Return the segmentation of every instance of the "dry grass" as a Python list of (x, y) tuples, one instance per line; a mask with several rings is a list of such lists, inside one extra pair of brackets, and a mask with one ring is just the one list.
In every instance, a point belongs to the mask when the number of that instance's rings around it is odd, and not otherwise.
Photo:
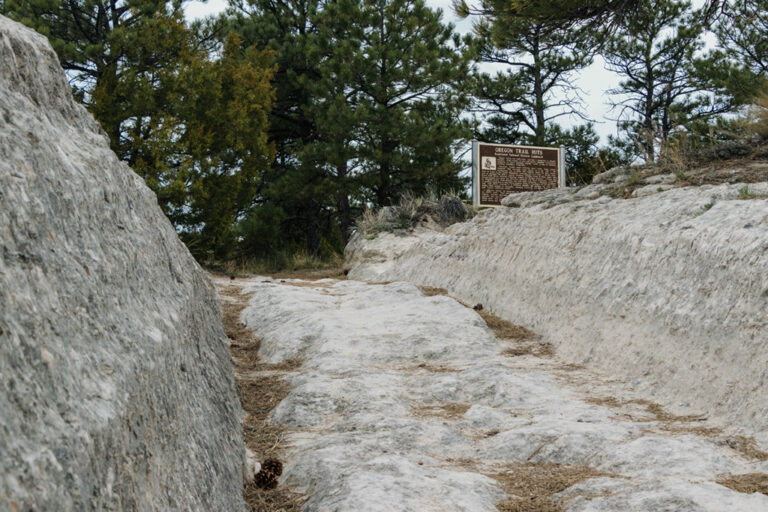
[(746, 458), (758, 461), (768, 461), (768, 453), (760, 449), (754, 438), (743, 436), (731, 436), (725, 437), (722, 429), (717, 427), (710, 427), (690, 424), (704, 420), (700, 415), (690, 415), (680, 416), (669, 413), (659, 404), (642, 399), (620, 401), (613, 397), (604, 397), (600, 398), (590, 398), (585, 401), (597, 405), (619, 408), (628, 405), (638, 405), (644, 407), (651, 414), (652, 418), (637, 418), (630, 416), (631, 420), (640, 422), (653, 421), (659, 422), (661, 430), (674, 433), (688, 433), (713, 438), (719, 438), (719, 443), (726, 445)]
[(764, 140), (768, 139), (768, 90), (763, 90), (755, 97), (744, 122), (747, 132), (753, 136), (757, 136), (760, 140)]
[(299, 512), (306, 500), (306, 497), (283, 487), (267, 490), (257, 487), (254, 482), (249, 482), (244, 489), (244, 498), (249, 507), (251, 512)]
[(551, 343), (545, 343), (533, 342), (531, 343), (522, 343), (518, 344), (513, 347), (507, 348), (502, 351), (502, 355), (509, 357), (515, 357), (527, 355), (532, 355), (536, 357), (541, 357), (541, 358), (554, 356), (555, 352), (554, 347)]
[[(553, 344), (538, 342), (538, 336), (531, 331), (521, 326), (516, 325), (492, 314), (482, 309), (478, 309), (477, 313), (481, 316), (497, 338), (502, 341), (515, 342), (514, 346), (509, 346), (502, 351), (502, 355), (512, 357), (531, 355), (538, 357), (552, 357), (555, 352)], [(439, 295), (450, 296), (445, 289), (421, 285), (420, 289), (424, 295), (429, 297)], [(466, 307), (471, 306), (458, 301)]]
[(343, 261), (343, 255), (334, 253), (321, 257), (303, 252), (282, 251), (261, 259), (240, 259), (224, 261), (209, 261), (206, 265), (210, 273), (226, 277), (251, 277), (257, 275), (265, 275), (277, 278), (320, 279), (327, 277), (338, 277), (343, 278), (344, 274), (342, 269)]
[(301, 281), (294, 281), (280, 280), (279, 284), (289, 286), (304, 288), (328, 288), (332, 287), (333, 283), (321, 283), (314, 281), (305, 280)]
[(760, 493), (768, 495), (768, 475), (761, 473), (748, 473), (750, 474), (732, 475), (724, 475), (717, 479), (717, 483), (724, 486), (741, 493), (751, 494), (754, 493)]
[(423, 295), (428, 297), (440, 295), (449, 296), (448, 292), (444, 288), (440, 288), (427, 286), (421, 286), (420, 289), (422, 291)]
[(623, 402), (613, 397), (591, 397), (585, 400), (588, 403), (595, 405), (610, 407), (619, 407), (628, 403), (632, 403), (632, 401)]
[(261, 420), (265, 420), (269, 414), (289, 393), (290, 389), (281, 376), (277, 374), (259, 376), (251, 379), (239, 379), (237, 382), (238, 391), (243, 409), (251, 416)]
[(747, 141), (739, 142), (733, 141), (694, 151), (689, 147), (689, 143), (684, 139), (674, 141), (665, 148), (657, 163), (636, 166), (629, 168), (623, 180), (611, 185), (600, 194), (612, 197), (630, 199), (635, 190), (648, 184), (646, 177), (666, 174), (674, 176), (672, 186), (677, 187), (742, 183), (758, 183), (768, 181), (768, 147), (765, 143), (768, 132), (768, 102), (759, 111), (762, 116), (753, 118), (755, 123), (744, 125), (748, 132), (753, 131), (753, 135), (762, 141), (758, 143)]
[(660, 430), (676, 433), (688, 433), (713, 438), (719, 438), (719, 442), (729, 447), (746, 458), (758, 461), (768, 461), (768, 453), (760, 449), (754, 438), (743, 436), (725, 436), (721, 428), (696, 425), (691, 425), (691, 423), (703, 421), (700, 415), (692, 415), (680, 416), (669, 413), (660, 405), (643, 399), (620, 401), (613, 397), (593, 398), (585, 400), (589, 403), (612, 407), (620, 407), (632, 404), (644, 406), (653, 418), (630, 418), (634, 421), (656, 421), (660, 423)]
[(421, 417), (428, 416), (442, 417), (448, 419), (454, 419), (459, 418), (465, 414), (470, 407), (470, 404), (460, 403), (447, 403), (442, 405), (426, 406), (422, 405), (413, 408), (416, 415)]
[(504, 340), (526, 340), (533, 339), (536, 335), (531, 331), (523, 327), (511, 323), (483, 310), (479, 310), (478, 313), (485, 321), (489, 328), (493, 331), (497, 338)]
[(258, 341), (253, 334), (240, 319), (242, 311), (246, 308), (248, 299), (252, 294), (241, 295), (241, 288), (234, 286), (223, 286), (218, 289), (220, 295), (229, 299), (222, 302), (222, 322), (231, 344), (240, 345), (249, 345), (256, 344), (255, 350), (258, 351)]
[(497, 509), (501, 512), (563, 512), (564, 508), (551, 497), (578, 483), (595, 477), (616, 477), (585, 466), (579, 466), (550, 463), (517, 463), (507, 467), (505, 471), (487, 475), (500, 482), (504, 491), (513, 496), (497, 504)]
[(325, 279), (346, 279), (345, 274), (340, 265), (328, 268), (312, 269), (301, 269), (290, 271), (285, 271), (263, 274), (274, 279), (298, 279), (310, 281)]
[(756, 442), (753, 438), (744, 436), (729, 436), (722, 441), (727, 445), (747, 458), (763, 462), (768, 461), (768, 452), (760, 450)]
[[(701, 421), (702, 417), (699, 415), (694, 415), (680, 416), (669, 413), (659, 404), (643, 399), (619, 400), (614, 397), (595, 397), (586, 399), (586, 402), (596, 405), (618, 408), (629, 405), (638, 405), (644, 407), (651, 416), (651, 418), (639, 418), (635, 421), (656, 421), (662, 423), (687, 423)], [(677, 431), (681, 431), (684, 429), (680, 426)]]
[(564, 364), (560, 365), (555, 368), (556, 370), (565, 371), (579, 371), (587, 369), (584, 365), (569, 363), (568, 364)]
[(485, 321), (488, 326), (499, 340), (506, 342), (509, 346), (502, 350), (501, 354), (508, 357), (516, 357), (528, 355), (542, 358), (554, 356), (555, 351), (554, 346), (550, 343), (542, 343), (537, 335), (531, 331), (525, 328), (502, 319), (483, 310), (479, 310), (478, 313)]
[[(268, 421), (269, 414), (291, 390), (282, 377), (282, 373), (292, 370), (301, 365), (301, 359), (297, 358), (275, 365), (263, 363), (258, 356), (260, 341), (240, 320), (240, 316), (247, 303), (249, 295), (242, 295), (238, 286), (223, 286), (218, 290), (221, 295), (230, 300), (222, 301), (222, 320), (227, 334), (231, 341), (230, 350), (235, 368), (236, 383), (242, 407), (246, 414), (243, 424), (243, 433), (246, 446), (263, 460), (270, 457), (280, 459), (283, 453), (283, 429)], [(244, 498), (252, 512), (299, 512), (307, 497), (288, 488), (279, 486), (273, 489), (262, 489), (256, 486), (255, 482), (251, 481), (246, 483), (244, 490)]]
[(463, 203), (461, 199), (453, 194), (444, 195), (440, 197), (433, 193), (420, 197), (407, 193), (401, 196), (397, 204), (375, 210), (367, 209), (356, 222), (356, 229), (368, 239), (373, 239), (381, 232), (401, 230), (409, 230), (419, 225), (436, 225), (445, 227), (454, 223), (467, 221), (475, 215), (474, 209), (470, 206)]
[(669, 413), (659, 404), (645, 400), (634, 400), (635, 403), (646, 407), (649, 412), (653, 415), (658, 422), (675, 422), (679, 423), (682, 422), (686, 423), (690, 422), (701, 421), (702, 417), (701, 415), (690, 415), (680, 416)]
[(722, 434), (723, 432), (721, 428), (717, 427), (693, 426), (689, 424), (678, 425), (672, 424), (662, 424), (660, 427), (662, 431), (673, 433), (688, 433), (698, 435), (704, 437), (716, 437)]
[(415, 370), (423, 370), (434, 373), (455, 373), (461, 371), (461, 370), (455, 368), (440, 366), (434, 366), (426, 363), (422, 363), (413, 368)]

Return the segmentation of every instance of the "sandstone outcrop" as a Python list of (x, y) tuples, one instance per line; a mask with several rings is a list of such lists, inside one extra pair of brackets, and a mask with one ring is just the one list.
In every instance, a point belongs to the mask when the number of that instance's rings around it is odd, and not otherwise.
[(596, 184), (586, 188), (513, 195), (503, 200), (506, 206), (482, 212), (470, 222), (453, 225), (441, 234), (422, 228), (409, 233), (382, 233), (375, 238), (355, 236), (345, 251), (349, 278), (381, 282), (401, 280), (444, 289), (469, 304), (481, 303), (491, 312), (543, 335), (566, 361), (599, 369), (624, 380), (629, 386), (680, 413), (700, 414), (732, 429), (755, 435), (764, 446), (768, 443), (768, 207), (768, 183), (710, 185), (694, 187), (671, 188), (663, 180), (634, 191), (630, 199), (617, 199), (602, 194), (604, 185)]
[(493, 319), (489, 324), (477, 312), (448, 297), (402, 282), (376, 286), (352, 280), (304, 280), (254, 278), (219, 281), (230, 290), (238, 286), (248, 304), (239, 318), (260, 337), (259, 353), (264, 361), (282, 366), (282, 384), (291, 389), (268, 415), (269, 422), (284, 430), (284, 468), (279, 484), (308, 493), (302, 512), (475, 512), (522, 511), (615, 512), (763, 512), (768, 509), (768, 497), (743, 484), (753, 481), (768, 481), (768, 462), (745, 451), (726, 434), (707, 434), (707, 422), (671, 417), (654, 403), (618, 399), (621, 386), (590, 371), (567, 364), (534, 349), (536, 337)]
[(114, 156), (99, 125), (73, 98), (57, 58), (44, 37), (0, 15), (0, 510), (244, 510), (242, 496), (244, 451), (239, 419), (241, 413), (215, 290), (179, 239), (144, 182)]

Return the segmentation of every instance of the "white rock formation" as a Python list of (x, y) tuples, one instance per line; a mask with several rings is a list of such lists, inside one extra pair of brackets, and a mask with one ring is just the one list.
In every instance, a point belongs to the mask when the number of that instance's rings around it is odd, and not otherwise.
[[(304, 364), (288, 378), (293, 391), (272, 411), (271, 421), (288, 428), (286, 467), (280, 485), (293, 485), (310, 493), (304, 512), (413, 511), (494, 511), (496, 503), (509, 497), (492, 475), (506, 472), (517, 463), (562, 463), (589, 466), (608, 475), (585, 480), (552, 497), (571, 512), (768, 511), (768, 495), (738, 493), (714, 482), (722, 474), (741, 474), (768, 470), (768, 463), (749, 461), (715, 437), (696, 436), (683, 423), (657, 422), (644, 407), (608, 408), (585, 401), (615, 391), (611, 383), (597, 383), (595, 374), (563, 366), (555, 360), (500, 355), (507, 342), (498, 341), (476, 312), (445, 296), (425, 297), (413, 284), (370, 285), (353, 281), (283, 282), (256, 278), (237, 282), (245, 293), (254, 292), (242, 317), (261, 339), (260, 355), (274, 364), (300, 356)], [(590, 382), (590, 392), (579, 382)]]
[[(410, 235), (382, 234), (371, 240), (357, 235), (346, 249), (349, 278), (376, 281), (402, 280), (447, 289), (452, 295), (469, 303), (480, 303), (501, 317), (529, 328), (556, 345), (558, 355), (569, 362), (585, 364), (625, 380), (639, 392), (682, 413), (705, 413), (731, 429), (757, 435), (764, 446), (768, 445), (768, 219), (767, 199), (741, 200), (744, 184), (671, 189), (627, 200), (598, 197), (602, 185), (562, 191), (514, 195), (505, 199), (506, 207), (483, 211), (470, 222), (454, 225), (441, 234), (420, 228)], [(766, 195), (768, 183), (749, 185), (749, 193)]]
[(242, 510), (244, 449), (239, 421), (240, 409), (215, 292), (158, 207), (155, 196), (131, 170), (117, 160), (98, 124), (73, 98), (57, 58), (44, 37), (0, 15), (0, 511), (139, 510)]

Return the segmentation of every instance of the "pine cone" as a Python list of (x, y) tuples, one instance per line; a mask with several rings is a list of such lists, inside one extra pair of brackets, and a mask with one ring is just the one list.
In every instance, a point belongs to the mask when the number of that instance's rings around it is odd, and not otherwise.
[(278, 477), (282, 474), (283, 466), (279, 460), (275, 459), (267, 459), (262, 463), (260, 471), (255, 476), (254, 481), (257, 487), (265, 489), (272, 489), (278, 486)]

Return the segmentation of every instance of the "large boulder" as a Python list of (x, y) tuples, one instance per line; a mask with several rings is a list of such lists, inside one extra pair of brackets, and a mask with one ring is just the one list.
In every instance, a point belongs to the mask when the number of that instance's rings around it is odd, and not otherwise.
[(420, 229), (408, 237), (384, 233), (374, 237), (354, 236), (347, 248), (345, 265), (350, 278), (377, 281), (407, 280), (422, 285), (444, 288), (469, 304), (481, 303), (494, 314), (538, 332), (556, 346), (558, 355), (566, 360), (599, 369), (626, 381), (631, 387), (682, 414), (702, 414), (733, 431), (754, 434), (764, 446), (768, 446), (768, 222), (768, 182), (666, 189), (655, 184), (636, 198), (618, 199), (600, 195), (594, 187), (514, 195), (503, 200), (507, 206), (482, 212), (470, 222), (452, 225), (443, 233)]
[(111, 152), (106, 136), (88, 112), (74, 101), (59, 61), (44, 37), (0, 15), (0, 510), (244, 510), (242, 497), (244, 449), (239, 421), (240, 409), (216, 294), (209, 280), (190, 255), (157, 205), (155, 196), (138, 177)]

